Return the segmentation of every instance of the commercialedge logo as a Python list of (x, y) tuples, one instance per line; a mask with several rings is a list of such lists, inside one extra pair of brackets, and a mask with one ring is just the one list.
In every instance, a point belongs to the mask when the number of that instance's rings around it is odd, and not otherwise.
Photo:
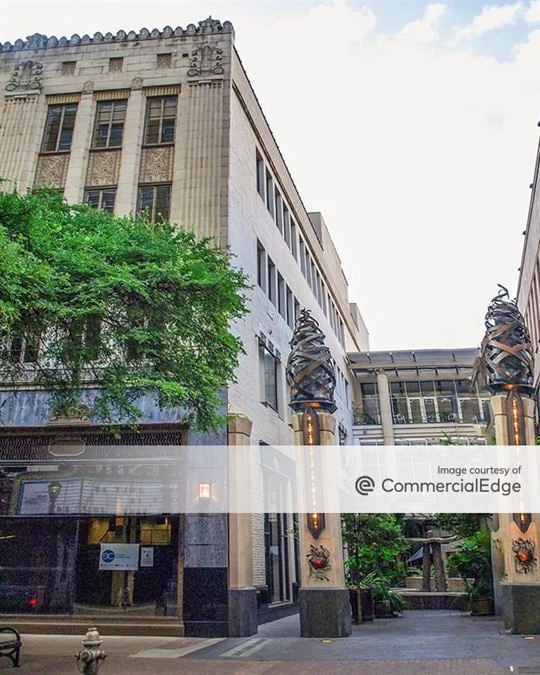
[(417, 481), (405, 482), (397, 481), (391, 478), (385, 478), (381, 484), (382, 490), (387, 493), (476, 493), (480, 494), (485, 493), (499, 493), (505, 496), (521, 492), (521, 482), (516, 482), (504, 481), (499, 478), (495, 479), (485, 478), (476, 478), (471, 480), (443, 481), (436, 482), (430, 481)]
[(375, 481), (369, 476), (365, 475), (358, 478), (355, 483), (355, 488), (358, 493), (363, 496), (366, 496), (374, 490), (375, 486)]

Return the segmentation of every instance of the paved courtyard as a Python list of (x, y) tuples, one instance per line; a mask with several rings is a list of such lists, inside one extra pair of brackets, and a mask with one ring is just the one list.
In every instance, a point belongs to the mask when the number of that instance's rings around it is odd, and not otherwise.
[[(288, 673), (297, 675), (327, 671), (337, 674), (405, 675), (419, 673), (434, 675), (498, 675), (504, 673), (540, 673), (540, 640), (505, 634), (498, 617), (474, 618), (457, 612), (409, 611), (402, 618), (382, 620), (356, 626), (352, 637), (338, 640), (302, 639), (299, 635), (298, 616), (292, 616), (260, 627), (258, 635), (250, 638), (226, 639), (135, 637), (105, 637), (104, 644), (108, 657), (100, 672), (104, 675), (134, 675), (156, 673), (206, 674), (273, 675)], [(71, 636), (24, 635), (21, 673), (52, 675), (77, 673), (74, 656), (80, 647), (80, 638)], [(0, 664), (0, 670), (8, 669), (11, 665), (4, 659)]]

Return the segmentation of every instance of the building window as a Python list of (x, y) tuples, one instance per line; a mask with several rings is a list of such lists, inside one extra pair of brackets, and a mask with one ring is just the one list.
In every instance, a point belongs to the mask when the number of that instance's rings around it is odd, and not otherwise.
[(282, 198), (278, 190), (276, 188), (275, 193), (275, 216), (276, 224), (281, 234), (283, 231), (283, 209)]
[(77, 108), (77, 104), (66, 104), (62, 105), (49, 105), (42, 147), (42, 152), (53, 152), (70, 151)]
[(168, 220), (170, 212), (170, 201), (171, 185), (154, 185), (152, 186), (140, 186), (138, 195), (137, 212), (139, 214), (145, 213), (150, 221), (154, 223)]
[(259, 339), (259, 357), (261, 369), (262, 395), (262, 402), (270, 407), (277, 412), (278, 410), (278, 380), (279, 362), (277, 356)]
[(266, 253), (264, 248), (261, 243), (257, 240), (257, 282), (260, 288), (266, 291)]
[(270, 174), (267, 169), (266, 174), (266, 198), (267, 206), (268, 210), (273, 217), (274, 215), (274, 191), (273, 180)]
[(294, 299), (294, 322), (298, 321), (298, 320), (300, 316), (300, 310), (301, 310), (299, 301), (295, 298)]
[(290, 249), (290, 215), (287, 207), (284, 207), (283, 220), (283, 234), (286, 244)]
[(165, 53), (161, 54), (157, 54), (157, 67), (160, 68), (169, 68), (171, 67), (172, 59), (172, 54), (170, 53)]
[(175, 129), (177, 106), (177, 96), (166, 96), (164, 97), (153, 97), (148, 99), (147, 103), (146, 120), (144, 138), (144, 145), (166, 144), (174, 142)]
[(121, 72), (123, 68), (123, 57), (115, 57), (109, 59), (109, 72)]
[(41, 343), (41, 335), (29, 334), (25, 334), (24, 336), (20, 335), (15, 336), (12, 338), (9, 350), (10, 356), (14, 363), (37, 363), (39, 359), (39, 355)]
[(297, 260), (297, 233), (296, 226), (291, 217), (290, 219), (290, 235), (291, 251), (295, 259)]
[(276, 304), (276, 269), (275, 265), (272, 260), (268, 256), (267, 261), (267, 269), (268, 273), (267, 278), (268, 283), (267, 288), (268, 296), (272, 303)]
[(286, 292), (286, 321), (290, 328), (294, 328), (294, 312), (293, 295), (291, 290), (287, 285)]
[(113, 101), (102, 101), (98, 102), (92, 148), (109, 148), (118, 147), (122, 146), (123, 131), (126, 113), (127, 104), (127, 100), (115, 100)]
[(301, 237), (299, 241), (300, 259), (300, 264), (302, 273), (306, 278), (306, 251), (305, 244), (302, 238)]
[(100, 208), (110, 213), (114, 212), (114, 206), (116, 194), (116, 188), (107, 188), (103, 189), (94, 189), (85, 191), (85, 201), (90, 204), (94, 208)]
[(61, 74), (64, 75), (73, 75), (75, 72), (76, 61), (65, 61), (67, 62), (62, 62), (61, 70)]
[(279, 272), (277, 275), (277, 291), (278, 311), (284, 319), (286, 317), (286, 305), (285, 284), (284, 280), (281, 274)]
[(264, 162), (261, 156), (257, 150), (256, 153), (256, 173), (257, 191), (263, 200), (265, 200), (265, 171)]

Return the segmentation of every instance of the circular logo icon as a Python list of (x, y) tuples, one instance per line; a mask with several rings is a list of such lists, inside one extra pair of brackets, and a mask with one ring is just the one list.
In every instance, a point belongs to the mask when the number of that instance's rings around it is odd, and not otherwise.
[(367, 495), (374, 490), (375, 486), (374, 480), (369, 476), (361, 476), (356, 480), (355, 484), (355, 488), (358, 493), (363, 496)]
[(115, 558), (115, 552), (109, 549), (105, 549), (107, 550), (104, 550), (101, 557), (103, 562), (106, 563), (112, 563)]

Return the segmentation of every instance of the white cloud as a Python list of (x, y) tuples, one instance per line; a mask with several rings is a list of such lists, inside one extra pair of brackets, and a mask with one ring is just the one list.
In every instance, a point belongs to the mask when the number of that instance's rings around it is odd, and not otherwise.
[(398, 37), (403, 40), (407, 40), (419, 43), (426, 43), (435, 40), (438, 36), (438, 26), (439, 20), (446, 11), (446, 6), (443, 4), (430, 4), (426, 9), (424, 16), (420, 19), (409, 23), (398, 33)]
[(540, 0), (533, 0), (530, 4), (525, 14), (525, 20), (530, 23), (540, 23)]
[(522, 9), (522, 4), (519, 2), (514, 4), (498, 6), (485, 6), (480, 14), (475, 17), (470, 25), (456, 29), (456, 38), (476, 37), (510, 24), (514, 22)]

